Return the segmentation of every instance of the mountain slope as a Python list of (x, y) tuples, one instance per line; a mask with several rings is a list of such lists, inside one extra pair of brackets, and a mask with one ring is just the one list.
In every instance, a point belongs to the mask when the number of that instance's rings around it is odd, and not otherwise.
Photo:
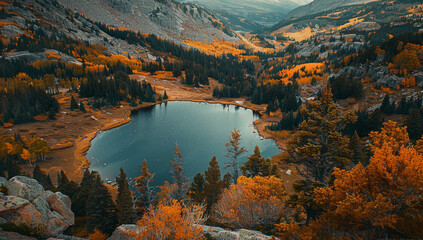
[[(313, 36), (342, 33), (346, 34), (353, 33), (362, 34), (370, 36), (376, 41), (385, 40), (391, 35), (397, 35), (402, 33), (418, 31), (421, 27), (423, 12), (423, 6), (419, 0), (403, 0), (381, 1), (368, 1), (346, 0), (342, 1), (328, 0), (315, 0), (313, 3), (305, 6), (293, 11), (290, 15), (295, 17), (286, 19), (273, 27), (269, 31), (271, 35), (276, 36), (283, 37), (298, 41), (306, 40)], [(312, 6), (314, 10), (304, 11)], [(316, 13), (312, 14), (313, 11), (323, 11)], [(343, 6), (336, 6), (335, 2)], [(300, 16), (307, 12), (308, 15)], [(329, 10), (322, 10), (327, 8), (332, 8)]]
[(284, 18), (285, 14), (291, 10), (303, 4), (310, 2), (310, 0), (303, 0), (299, 1), (289, 0), (245, 0), (241, 1), (225, 0), (180, 0), (184, 2), (192, 2), (205, 7), (209, 9), (219, 17), (221, 21), (230, 26), (236, 30), (257, 30), (261, 25), (265, 26), (269, 26), (273, 25)]
[(222, 39), (230, 41), (237, 41), (236, 35), (228, 28), (221, 26), (211, 13), (193, 4), (179, 4), (169, 0), (92, 0), (88, 1), (84, 0), (57, 0), (65, 7), (82, 14), (96, 21), (110, 25), (122, 27), (147, 33), (152, 33), (171, 40), (181, 41), (183, 39), (188, 38), (199, 41), (211, 42), (218, 39)]
[(340, 7), (355, 4), (360, 4), (373, 1), (375, 0), (314, 0), (314, 1), (306, 5), (298, 7), (287, 14), (285, 19), (288, 19), (297, 18), (322, 12), (334, 9), (338, 7)]

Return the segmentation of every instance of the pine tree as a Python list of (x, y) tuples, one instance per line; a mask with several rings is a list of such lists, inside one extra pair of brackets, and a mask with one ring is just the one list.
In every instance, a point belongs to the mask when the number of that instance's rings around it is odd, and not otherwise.
[(221, 174), (219, 166), (216, 158), (215, 155), (209, 163), (209, 167), (205, 172), (205, 176), (204, 191), (207, 207), (207, 213), (208, 211), (209, 213), (213, 206), (219, 199), (224, 187), (224, 183), (221, 179)]
[(163, 100), (167, 100), (168, 98), (166, 90), (164, 90)]
[(70, 106), (70, 110), (71, 110), (74, 111), (72, 110), (78, 109), (78, 105), (73, 95), (71, 98)]
[(238, 129), (234, 129), (234, 131), (231, 131), (231, 136), (229, 136), (229, 140), (230, 141), (225, 144), (227, 152), (226, 156), (229, 160), (229, 161), (225, 166), (225, 168), (230, 168), (232, 179), (233, 177), (233, 183), (236, 184), (239, 175), (238, 162), (240, 156), (247, 151), (244, 147), (240, 147), (241, 135)]
[(250, 156), (249, 156), (247, 161), (240, 167), (242, 174), (247, 177), (264, 176), (268, 176), (271, 174), (272, 166), (270, 160), (271, 159), (266, 159), (262, 157), (260, 151), (259, 146), (255, 146), (255, 148), (254, 153)]
[(136, 210), (137, 216), (142, 217), (145, 212), (150, 208), (152, 203), (154, 199), (153, 190), (153, 186), (152, 188), (151, 184), (154, 180), (154, 175), (149, 172), (148, 167), (147, 161), (148, 160), (144, 159), (142, 165), (141, 172), (141, 176), (138, 177), (135, 181), (136, 181), (136, 185), (139, 195), (140, 195), (136, 201)]
[(319, 212), (313, 199), (314, 189), (323, 186), (328, 186), (329, 178), (335, 167), (342, 168), (349, 164), (353, 153), (349, 148), (349, 141), (347, 137), (342, 136), (341, 132), (348, 123), (356, 121), (356, 117), (353, 113), (341, 114), (341, 108), (336, 106), (332, 98), (332, 94), (329, 85), (323, 91), (320, 99), (309, 102), (309, 109), (302, 109), (302, 114), (308, 119), (301, 123), (297, 132), (287, 146), (286, 161), (304, 165), (303, 169), (297, 168), (298, 173), (306, 179), (294, 182), (294, 190), (296, 193), (289, 197), (289, 204), (295, 207), (300, 206), (304, 209), (307, 216), (306, 225), (312, 219), (316, 218)]
[(317, 181), (326, 185), (328, 181), (328, 177), (332, 172), (335, 167), (343, 167), (350, 162), (352, 152), (349, 148), (348, 143), (348, 138), (342, 136), (341, 132), (348, 123), (356, 121), (356, 117), (353, 113), (341, 114), (341, 108), (337, 107), (332, 98), (332, 94), (329, 85), (323, 91), (320, 99), (309, 103), (309, 109), (303, 109), (302, 114), (306, 116), (307, 120), (302, 123), (293, 138), (288, 144), (287, 149), (287, 161), (304, 165), (304, 170), (298, 170), (301, 175), (308, 180)]
[(184, 173), (183, 172), (183, 162), (182, 155), (179, 150), (177, 145), (174, 154), (174, 160), (169, 162), (173, 165), (172, 166), (171, 173), (175, 183), (176, 187), (175, 191), (171, 194), (173, 198), (179, 201), (181, 201), (186, 197), (187, 187), (187, 179)]
[(224, 188), (229, 188), (232, 183), (232, 177), (230, 173), (226, 173), (223, 178), (223, 181), (224, 185), (223, 183)]
[(419, 109), (416, 108), (412, 110), (408, 116), (406, 121), (407, 131), (411, 140), (415, 141), (420, 139), (422, 136), (423, 127), (422, 124), (422, 118)]
[(380, 108), (381, 112), (387, 115), (388, 115), (392, 114), (391, 110), (391, 106), (390, 99), (389, 95), (385, 95), (384, 99), (383, 100)]
[(33, 178), (39, 182), (44, 188), (45, 189), (53, 189), (53, 184), (52, 184), (50, 176), (43, 171), (41, 169), (39, 165), (40, 164), (36, 164), (33, 170)]
[(20, 167), (14, 159), (8, 159), (7, 162), (7, 167), (8, 177), (9, 179), (15, 176), (19, 176), (22, 175), (22, 171)]
[(118, 225), (127, 224), (128, 224), (132, 223), (133, 205), (131, 194), (129, 187), (128, 181), (125, 173), (123, 169), (121, 167), (120, 169), (120, 175), (116, 177), (116, 181), (118, 185), (118, 195), (116, 201), (116, 203), (118, 211)]
[(204, 181), (205, 183), (204, 177), (202, 173), (197, 173), (192, 182), (187, 194), (191, 200), (195, 203), (200, 204), (203, 202), (205, 197), (204, 192)]
[(68, 178), (63, 170), (58, 174), (57, 181), (57, 191), (59, 191), (68, 196), (72, 199), (77, 191), (78, 187), (78, 185), (73, 181), (68, 179)]
[(361, 163), (365, 166), (367, 165), (367, 158), (364, 147), (363, 143), (362, 143), (358, 134), (356, 130), (353, 135), (350, 139), (349, 144), (349, 149), (353, 151), (352, 161), (356, 164)]
[(117, 214), (116, 207), (107, 188), (103, 184), (100, 177), (101, 176), (97, 176), (93, 185), (92, 190), (87, 200), (87, 204), (86, 208), (88, 219), (87, 223), (87, 227), (88, 231), (92, 233), (96, 228), (100, 230), (105, 233), (110, 234), (114, 231), (117, 225)]
[(84, 105), (82, 101), (80, 101), (79, 105), (79, 109), (84, 113), (86, 113), (86, 110)]
[(72, 197), (72, 210), (75, 214), (76, 217), (80, 217), (88, 215), (87, 214), (86, 207), (88, 198), (93, 188), (93, 185), (95, 181), (96, 177), (95, 171), (91, 173), (87, 168), (84, 172), (82, 180), (79, 186), (78, 192), (75, 195), (73, 199)]

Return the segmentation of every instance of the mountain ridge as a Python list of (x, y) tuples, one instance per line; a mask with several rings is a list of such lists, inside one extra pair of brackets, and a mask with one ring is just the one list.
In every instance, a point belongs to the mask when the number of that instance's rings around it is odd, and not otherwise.
[(224, 26), (208, 11), (194, 4), (181, 4), (168, 0), (94, 0), (90, 1), (82, 0), (58, 0), (64, 7), (84, 15), (95, 21), (101, 22), (111, 26), (122, 27), (146, 33), (151, 33), (164, 38), (178, 42), (187, 38), (198, 41), (212, 42), (219, 39), (235, 42), (239, 39), (231, 29)]
[(287, 14), (285, 18), (286, 20), (289, 19), (301, 17), (318, 13), (334, 9), (338, 7), (339, 7), (356, 4), (361, 4), (369, 2), (374, 2), (375, 0), (313, 0), (312, 2), (294, 9)]

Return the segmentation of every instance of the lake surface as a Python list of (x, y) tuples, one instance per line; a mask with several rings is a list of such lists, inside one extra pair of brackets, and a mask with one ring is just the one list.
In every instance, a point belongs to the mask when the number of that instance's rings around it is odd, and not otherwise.
[(154, 185), (162, 185), (165, 180), (172, 182), (172, 178), (170, 173), (171, 165), (169, 161), (173, 160), (175, 147), (177, 144), (184, 160), (184, 174), (191, 179), (199, 172), (204, 172), (208, 167), (209, 162), (214, 155), (217, 157), (223, 176), (227, 171), (223, 168), (227, 161), (225, 144), (231, 132), (235, 128), (239, 129), (242, 136), (241, 144), (249, 151), (242, 156), (241, 161), (246, 161), (248, 156), (252, 154), (255, 146), (259, 146), (263, 157), (270, 157), (280, 152), (273, 140), (269, 139), (262, 140), (256, 131), (252, 122), (260, 117), (251, 110), (229, 105), (189, 102), (170, 102), (157, 105), (150, 109), (144, 109), (131, 116), (132, 122), (114, 129), (100, 133), (92, 140), (92, 144), (86, 156), (91, 163), (90, 170), (98, 171), (101, 175), (103, 180), (114, 180), (119, 173), (120, 166), (124, 169), (129, 179), (140, 175), (142, 160), (147, 159), (150, 172), (155, 174)]

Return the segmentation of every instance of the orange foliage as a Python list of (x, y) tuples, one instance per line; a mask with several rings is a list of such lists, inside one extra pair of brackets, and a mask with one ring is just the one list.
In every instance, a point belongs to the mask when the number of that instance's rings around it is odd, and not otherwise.
[(205, 220), (203, 217), (205, 207), (200, 205), (184, 206), (176, 200), (173, 200), (169, 202), (160, 202), (155, 208), (150, 210), (143, 215), (142, 219), (137, 222), (137, 226), (141, 226), (144, 228), (138, 233), (132, 233), (137, 239), (144, 240), (160, 240), (162, 239), (177, 240), (194, 239), (192, 240), (205, 239), (202, 232), (202, 227), (194, 224), (202, 224)]
[(60, 60), (61, 58), (61, 56), (55, 52), (49, 51), (45, 51), (45, 55), (46, 54), (48, 59), (51, 60)]
[(100, 65), (98, 66), (105, 65), (115, 65), (119, 62), (130, 67), (133, 70), (142, 71), (142, 63), (139, 59), (133, 58), (130, 59), (126, 56), (122, 55), (118, 55), (106, 56), (102, 54), (95, 55), (89, 54), (84, 57), (86, 61), (90, 62), (94, 65)]
[[(314, 78), (319, 81), (323, 81), (326, 77), (323, 73), (324, 69), (326, 68), (324, 63), (308, 63), (304, 64), (297, 65), (293, 68), (285, 69), (281, 70), (278, 74), (281, 78), (280, 80), (286, 84), (291, 82), (291, 79), (297, 71), (299, 75), (299, 77), (300, 78), (296, 79), (299, 84), (310, 84), (313, 78)], [(265, 79), (264, 81), (266, 84), (269, 80)], [(323, 76), (319, 76), (322, 75), (323, 74)]]
[(390, 232), (401, 232), (411, 237), (421, 237), (423, 220), (421, 195), (423, 194), (423, 155), (411, 146), (405, 127), (399, 127), (399, 123), (391, 122), (385, 123), (381, 133), (372, 132), (370, 136), (372, 140), (371, 147), (373, 155), (368, 166), (364, 167), (361, 163), (349, 171), (336, 168), (333, 173), (334, 181), (332, 186), (314, 189), (314, 201), (323, 212), (318, 219), (311, 221), (309, 226), (302, 226), (297, 223), (282, 223), (276, 226), (282, 239), (375, 239), (384, 238)]
[(257, 176), (253, 178), (249, 178), (242, 176), (238, 178), (237, 184), (231, 185), (229, 189), (225, 189), (220, 199), (213, 209), (213, 219), (223, 225), (233, 228), (251, 228), (262, 225), (264, 226), (268, 226), (275, 223), (283, 214), (285, 192), (282, 181), (274, 176), (266, 177)]
[(94, 233), (89, 234), (88, 237), (89, 239), (96, 240), (105, 240), (108, 236), (104, 233), (100, 231), (100, 230), (96, 228), (95, 230), (94, 228)]
[(3, 27), (7, 25), (12, 25), (17, 27), (21, 29), (21, 27), (17, 24), (13, 22), (6, 22), (0, 21), (0, 27)]
[(414, 76), (410, 76), (405, 78), (401, 81), (401, 85), (404, 87), (408, 87), (407, 88), (416, 86), (416, 81)]
[(315, 200), (318, 205), (324, 209), (323, 219), (331, 226), (343, 232), (348, 232), (351, 234), (356, 234), (370, 226), (385, 229), (390, 228), (395, 229), (396, 224), (402, 221), (402, 214), (405, 210), (410, 208), (423, 192), (423, 156), (417, 153), (415, 149), (408, 147), (402, 147), (397, 156), (388, 143), (384, 143), (382, 147), (374, 150), (374, 155), (370, 161), (370, 164), (365, 168), (360, 164), (350, 171), (335, 169), (334, 175), (335, 179), (333, 188), (323, 188), (315, 190)]
[(373, 151), (380, 148), (386, 143), (395, 151), (398, 151), (402, 147), (407, 145), (410, 141), (406, 127), (400, 127), (400, 123), (389, 121), (384, 123), (383, 122), (383, 126), (380, 132), (372, 132), (368, 135), (371, 139), (370, 147)]
[(39, 121), (47, 121), (48, 117), (49, 116), (43, 115), (36, 115), (38, 116), (34, 116), (34, 120)]
[(206, 53), (210, 55), (214, 55), (217, 56), (225, 54), (231, 54), (237, 56), (244, 54), (245, 54), (245, 51), (238, 48), (234, 43), (222, 40), (217, 40), (211, 43), (204, 43), (200, 41), (195, 41), (187, 39), (188, 40), (184, 40), (184, 43), (188, 45), (202, 50)]

